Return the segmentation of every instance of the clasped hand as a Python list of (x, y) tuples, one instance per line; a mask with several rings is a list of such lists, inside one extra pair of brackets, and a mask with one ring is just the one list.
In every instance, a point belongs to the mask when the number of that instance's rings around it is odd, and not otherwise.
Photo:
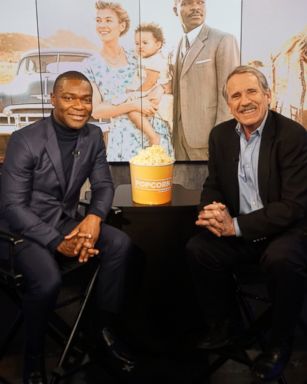
[(89, 258), (99, 254), (99, 250), (95, 248), (95, 244), (97, 240), (100, 233), (100, 226), (101, 220), (98, 216), (94, 215), (88, 215), (67, 235), (57, 248), (58, 251), (68, 257), (78, 257), (80, 263), (87, 262)]
[(231, 236), (235, 235), (235, 231), (232, 217), (230, 215), (227, 208), (224, 204), (215, 201), (210, 204), (203, 207), (203, 209), (199, 212), (198, 219), (196, 222), (196, 225), (207, 228), (211, 232), (215, 235), (219, 237), (224, 236)]

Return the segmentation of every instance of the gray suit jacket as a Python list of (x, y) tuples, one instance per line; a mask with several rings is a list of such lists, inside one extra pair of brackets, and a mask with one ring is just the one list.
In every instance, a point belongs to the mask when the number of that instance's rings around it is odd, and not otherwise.
[(174, 135), (177, 134), (178, 126), (178, 122), (181, 116), (184, 135), (189, 146), (193, 148), (208, 148), (208, 139), (211, 129), (217, 124), (231, 118), (227, 105), (222, 95), (222, 89), (228, 75), (240, 62), (238, 46), (235, 38), (231, 35), (209, 27), (205, 24), (196, 39), (193, 43), (183, 63), (181, 63), (180, 53), (182, 41), (180, 42), (177, 53), (174, 75)]
[(62, 163), (61, 155), (52, 121), (50, 117), (14, 132), (11, 137), (7, 148), (2, 177), (2, 213), (9, 224), (11, 230), (31, 239), (45, 246), (60, 235), (58, 228), (60, 227), (63, 221), (63, 217), (75, 219), (79, 200), (80, 190), (85, 180), (89, 178), (91, 183), (92, 193), (91, 210), (101, 213), (102, 218), (106, 217), (111, 206), (114, 192), (113, 185), (107, 161), (105, 148), (102, 138), (101, 130), (96, 125), (88, 124), (81, 130), (76, 147), (76, 154), (70, 179), (66, 184)]

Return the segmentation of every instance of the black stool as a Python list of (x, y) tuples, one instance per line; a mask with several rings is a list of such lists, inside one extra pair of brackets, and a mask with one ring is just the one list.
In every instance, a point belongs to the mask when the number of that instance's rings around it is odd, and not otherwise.
[[(87, 268), (87, 281), (84, 288), (79, 292), (71, 297), (62, 299), (58, 302), (55, 310), (52, 314), (48, 326), (48, 335), (52, 337), (63, 349), (57, 365), (52, 374), (51, 383), (55, 384), (63, 378), (75, 372), (88, 363), (86, 352), (83, 347), (84, 343), (79, 342), (80, 331), (81, 327), (100, 268), (99, 262), (93, 258), (86, 266), (77, 262), (72, 264), (70, 268), (62, 270), (63, 284), (70, 281), (82, 269)], [(5, 251), (7, 249), (7, 257), (3, 260), (3, 254), (0, 260), (0, 288), (5, 295), (16, 305), (17, 311), (16, 316), (6, 333), (0, 346), (0, 359), (2, 359), (23, 321), (22, 308), (23, 278), (21, 274), (16, 273), (13, 260), (15, 248), (23, 239), (11, 233), (0, 230), (0, 242)], [(56, 311), (77, 302), (79, 302), (79, 306), (76, 312), (75, 318), (71, 325), (62, 317)]]
[[(221, 367), (227, 360), (232, 360), (251, 367), (253, 363), (253, 361), (246, 351), (253, 346), (258, 345), (262, 351), (265, 347), (265, 334), (270, 331), (271, 327), (272, 311), (271, 300), (264, 294), (258, 294), (258, 292), (247, 289), (248, 285), (259, 284), (264, 286), (265, 280), (265, 276), (260, 270), (258, 266), (246, 266), (248, 267), (233, 273), (233, 277), (236, 289), (236, 297), (245, 326), (243, 333), (230, 345), (213, 351), (218, 356), (210, 362), (205, 374), (209, 376)], [(298, 324), (302, 330), (307, 336), (307, 325), (301, 317)], [(257, 317), (254, 305), (260, 305), (265, 307)], [(282, 374), (277, 381), (280, 384), (287, 384), (286, 377)]]

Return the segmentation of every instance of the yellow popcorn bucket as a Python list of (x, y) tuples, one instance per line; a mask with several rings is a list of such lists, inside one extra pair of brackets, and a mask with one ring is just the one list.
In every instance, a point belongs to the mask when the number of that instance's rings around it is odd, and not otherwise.
[(132, 199), (135, 203), (147, 205), (158, 205), (165, 204), (171, 201), (172, 195), (173, 162), (161, 165), (138, 165), (130, 162), (130, 170), (132, 190)]

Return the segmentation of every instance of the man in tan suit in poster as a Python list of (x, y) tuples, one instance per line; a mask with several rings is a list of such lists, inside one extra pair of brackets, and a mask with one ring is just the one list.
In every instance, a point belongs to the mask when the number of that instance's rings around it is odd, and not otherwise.
[(206, 8), (205, 0), (174, 0), (174, 11), (181, 21), (184, 33), (178, 47), (174, 72), (174, 121), (173, 140), (176, 160), (208, 160), (208, 137), (211, 130), (216, 124), (231, 118), (228, 107), (222, 95), (222, 89), (228, 75), (240, 62), (239, 51), (235, 37), (227, 33), (212, 28), (205, 24)]

